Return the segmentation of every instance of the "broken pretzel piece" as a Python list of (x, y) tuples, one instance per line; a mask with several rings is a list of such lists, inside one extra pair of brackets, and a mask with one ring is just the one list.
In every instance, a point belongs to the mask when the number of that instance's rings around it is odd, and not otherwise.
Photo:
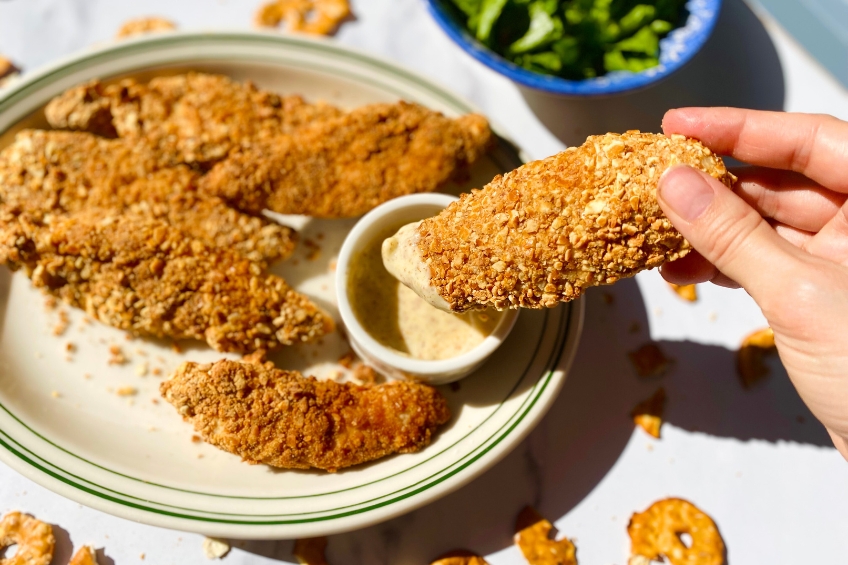
[[(671, 565), (725, 565), (726, 549), (722, 538), (713, 520), (693, 504), (685, 500), (674, 498), (669, 498), (655, 503), (643, 512), (633, 514), (627, 528), (631, 541), (631, 565), (659, 560), (664, 557)], [(691, 537), (691, 543), (687, 546), (680, 538), (684, 533)]]
[(744, 388), (749, 389), (768, 375), (769, 369), (765, 362), (765, 358), (776, 351), (774, 335), (773, 331), (770, 327), (750, 333), (743, 341), (737, 353), (737, 369)]
[(698, 298), (697, 292), (696, 285), (692, 284), (686, 285), (679, 285), (671, 283), (668, 283), (669, 285), (679, 297), (689, 302), (696, 302)]
[(284, 21), (289, 31), (320, 35), (329, 35), (335, 32), (340, 24), (351, 14), (348, 0), (275, 0), (261, 6), (256, 13), (254, 20), (256, 25), (260, 27), (276, 27)]
[(51, 526), (31, 516), (23, 514), (16, 510), (5, 515), (0, 522), (0, 550), (13, 545), (18, 546), (14, 556), (2, 559), (2, 565), (50, 565), (53, 557), (55, 541)]
[(484, 558), (467, 550), (454, 550), (443, 555), (429, 565), (488, 565)]
[(89, 545), (84, 545), (74, 554), (68, 564), (69, 565), (97, 565), (96, 554), (95, 549)]
[(294, 547), (293, 554), (297, 561), (301, 565), (328, 565), (325, 555), (326, 548), (328, 541), (326, 537), (318, 537), (314, 538), (296, 539)]
[(9, 82), (20, 74), (20, 69), (15, 66), (10, 60), (0, 55), (0, 89), (8, 82)]
[(627, 354), (630, 360), (639, 376), (644, 378), (653, 377), (659, 377), (665, 374), (672, 362), (663, 352), (656, 343), (651, 342), (644, 345), (638, 349)]
[(516, 527), (515, 542), (530, 565), (577, 565), (576, 548), (572, 541), (566, 538), (555, 540), (550, 538), (551, 533), (554, 528), (552, 523), (538, 514), (536, 510), (528, 506), (521, 511), (517, 520)]
[(147, 17), (129, 20), (120, 27), (116, 35), (116, 39), (121, 39), (144, 34), (169, 31), (175, 30), (177, 26), (174, 22), (160, 17)]
[(660, 439), (661, 426), (663, 422), (662, 417), (666, 400), (666, 394), (664, 388), (660, 387), (651, 397), (639, 403), (633, 410), (631, 414), (635, 424), (639, 426), (646, 432), (655, 438)]

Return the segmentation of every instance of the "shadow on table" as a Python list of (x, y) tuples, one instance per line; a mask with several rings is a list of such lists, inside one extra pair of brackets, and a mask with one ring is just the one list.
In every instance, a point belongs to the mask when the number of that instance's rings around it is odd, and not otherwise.
[[(666, 420), (672, 426), (710, 435), (741, 440), (787, 441), (830, 447), (828, 436), (802, 403), (776, 357), (769, 378), (751, 391), (743, 390), (735, 371), (735, 352), (719, 347), (688, 342), (663, 341), (658, 345), (676, 362), (662, 379), (641, 379), (635, 374), (626, 354), (649, 340), (647, 315), (637, 283), (632, 278), (607, 289), (594, 289), (587, 294), (587, 314), (580, 348), (562, 392), (540, 426), (515, 450), (483, 476), (450, 495), (412, 513), (374, 527), (330, 538), (327, 561), (352, 565), (429, 563), (437, 556), (451, 549), (466, 548), (488, 555), (511, 545), (515, 517), (522, 506), (532, 504), (551, 519), (562, 517), (584, 499), (609, 472), (635, 431), (629, 411), (662, 384), (668, 393)], [(238, 542), (245, 551), (292, 563), (290, 542)]]
[(784, 76), (776, 50), (764, 26), (742, 0), (726, 0), (712, 37), (690, 63), (661, 83), (635, 93), (599, 99), (563, 98), (528, 89), (522, 89), (522, 93), (529, 106), (541, 121), (552, 133), (569, 146), (582, 144), (588, 135), (639, 129), (652, 132), (660, 131), (662, 117), (668, 109), (689, 106), (729, 106), (769, 110), (783, 110), (785, 94)]

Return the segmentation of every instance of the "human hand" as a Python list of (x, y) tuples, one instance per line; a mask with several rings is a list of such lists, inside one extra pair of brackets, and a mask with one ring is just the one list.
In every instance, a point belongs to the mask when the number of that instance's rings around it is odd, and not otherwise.
[(726, 108), (691, 108), (668, 111), (663, 120), (664, 133), (694, 137), (715, 152), (754, 165), (737, 172), (739, 181), (733, 191), (697, 170), (682, 165), (669, 169), (660, 181), (658, 197), (664, 213), (698, 252), (662, 266), (662, 276), (671, 283), (688, 284), (710, 281), (723, 286), (743, 287), (761, 308), (775, 334), (775, 341), (781, 360), (803, 400), (828, 431), (837, 449), (848, 460), (848, 203), (848, 123), (829, 116), (765, 112)]

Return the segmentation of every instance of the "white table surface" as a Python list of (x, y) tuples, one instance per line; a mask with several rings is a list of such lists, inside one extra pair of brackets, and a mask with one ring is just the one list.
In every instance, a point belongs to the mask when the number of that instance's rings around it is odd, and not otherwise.
[[(599, 290), (588, 294), (585, 332), (574, 367), (558, 401), (537, 430), (509, 456), (472, 484), (420, 510), (378, 526), (330, 538), (328, 556), (333, 565), (423, 565), (444, 551), (464, 546), (484, 554), (492, 565), (525, 563), (510, 539), (514, 520), (522, 505), (533, 504), (556, 524), (562, 534), (575, 539), (581, 565), (625, 565), (629, 545), (625, 529), (630, 514), (667, 495), (690, 499), (715, 518), (726, 541), (730, 564), (842, 564), (848, 560), (848, 465), (830, 445), (821, 426), (809, 414), (775, 360), (769, 381), (752, 391), (743, 391), (734, 372), (734, 350), (745, 333), (765, 325), (760, 311), (744, 292), (701, 286), (701, 300), (693, 305), (679, 300), (653, 271), (610, 288), (615, 301), (608, 305)], [(429, 18), (420, 0), (353, 0), (356, 21), (345, 24), (337, 40), (395, 60), (446, 85), (475, 102), (534, 157), (545, 157), (593, 133), (631, 129), (658, 130), (664, 109), (685, 105), (729, 105), (828, 113), (848, 120), (848, 94), (782, 31), (767, 19), (761, 22), (740, 0), (729, 0), (712, 41), (692, 64), (658, 87), (629, 96), (592, 102), (562, 100), (522, 91), (456, 49)], [(0, 0), (0, 53), (30, 69), (111, 36), (125, 19), (147, 13), (176, 20), (183, 28), (249, 27), (257, 0)], [(0, 465), (0, 512), (20, 508), (56, 525), (59, 544), (54, 565), (65, 565), (74, 545), (89, 543), (105, 548), (106, 562), (122, 565), (145, 562), (167, 564), (203, 563), (201, 536), (140, 525), (97, 512), (60, 498)], [(669, 396), (662, 441), (654, 441), (629, 423), (629, 409), (659, 385), (636, 378), (625, 354), (651, 337), (677, 362), (662, 382)], [(237, 542), (225, 561), (232, 565), (294, 562), (290, 541)], [(637, 335), (628, 331), (635, 320), (643, 328)]]

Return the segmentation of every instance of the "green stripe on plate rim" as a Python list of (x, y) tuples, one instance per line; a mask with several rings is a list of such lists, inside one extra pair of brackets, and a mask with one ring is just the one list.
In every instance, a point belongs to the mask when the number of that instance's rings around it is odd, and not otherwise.
[[(524, 419), (547, 387), (564, 351), (563, 346), (568, 337), (571, 328), (572, 304), (567, 304), (568, 311), (564, 313), (546, 368), (532, 390), (508, 421), (472, 451), (462, 458), (436, 473), (402, 489), (370, 500), (360, 502), (350, 506), (324, 510), (312, 513), (302, 512), (294, 515), (301, 516), (338, 511), (370, 503), (400, 493), (437, 477), (434, 481), (429, 484), (393, 498), (392, 502), (402, 500), (438, 484), (451, 477), (477, 460), (508, 436), (511, 431)], [(142, 505), (131, 500), (152, 504), (149, 500), (142, 499), (104, 487), (81, 477), (66, 472), (31, 451), (0, 430), (0, 434), (16, 444), (21, 450), (59, 471), (50, 470), (16, 449), (0, 438), (0, 445), (21, 459), (54, 479), (87, 493), (112, 502), (169, 516), (224, 523), (265, 525), (295, 523), (301, 523), (309, 519), (292, 522), (282, 521), (242, 521), (187, 515)], [(37, 437), (70, 455), (96, 467), (127, 479), (166, 489), (219, 498), (256, 500), (258, 498), (227, 496), (193, 492), (148, 482), (121, 474), (90, 462), (53, 444), (29, 428), (3, 407), (6, 412)], [(156, 503), (159, 507), (192, 512), (205, 512), (194, 509)], [(209, 512), (217, 516), (236, 516), (267, 517), (260, 514), (252, 513), (248, 515)], [(386, 480), (391, 477), (385, 477), (376, 481), (326, 494), (351, 490)], [(73, 478), (113, 494), (108, 494), (77, 483), (67, 477)], [(289, 497), (267, 498), (258, 500), (278, 500), (298, 498), (308, 498), (323, 495), (311, 495), (303, 497)], [(339, 518), (358, 512), (353, 510), (333, 516)], [(374, 503), (367, 510), (383, 507), (385, 503)], [(491, 440), (507, 426), (510, 426), (505, 433), (493, 441)], [(469, 457), (474, 457), (453, 471), (449, 471)], [(403, 473), (426, 462), (425, 461), (392, 476)], [(426, 460), (431, 460), (453, 446), (451, 446)], [(330, 519), (326, 517), (315, 517), (314, 521)], [(290, 516), (286, 514), (275, 514), (270, 516)], [(520, 384), (524, 379), (523, 375), (516, 383)], [(132, 500), (120, 499), (118, 495)], [(464, 437), (474, 432), (476, 428)]]

